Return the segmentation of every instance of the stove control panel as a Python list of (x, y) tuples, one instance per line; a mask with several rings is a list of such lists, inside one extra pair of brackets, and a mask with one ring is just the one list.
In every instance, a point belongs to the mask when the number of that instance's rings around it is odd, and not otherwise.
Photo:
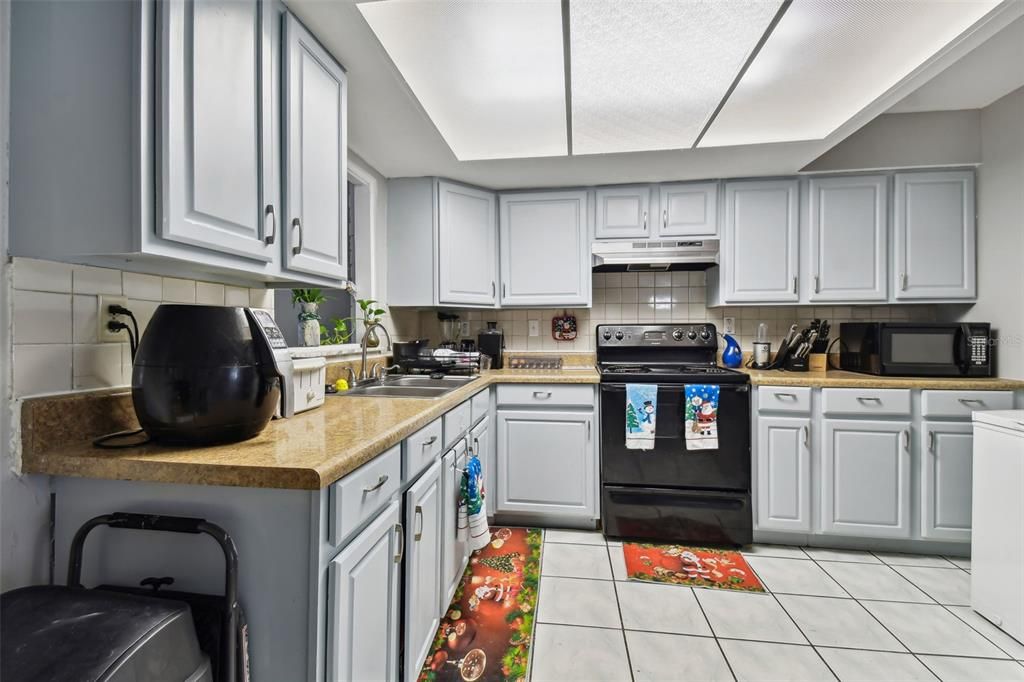
[(717, 331), (714, 325), (709, 323), (686, 324), (602, 325), (597, 326), (597, 345), (605, 347), (638, 347), (661, 346), (712, 349), (717, 349)]

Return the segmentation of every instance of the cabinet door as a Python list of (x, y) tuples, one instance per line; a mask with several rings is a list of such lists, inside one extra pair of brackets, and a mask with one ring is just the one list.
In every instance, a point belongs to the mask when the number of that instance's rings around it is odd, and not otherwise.
[(757, 526), (761, 529), (807, 532), (811, 531), (810, 476), (810, 419), (804, 418), (758, 416), (757, 421), (757, 497)]
[(495, 194), (443, 181), (438, 185), (438, 249), (439, 303), (484, 306), (494, 306), (497, 302), (497, 232), (495, 204)]
[(894, 270), (896, 299), (975, 299), (975, 200), (973, 171), (949, 171), (945, 172), (896, 173), (895, 180), (894, 225)]
[(809, 183), (809, 234), (811, 278), (810, 301), (884, 301), (887, 297), (888, 232), (887, 227), (887, 180), (885, 176), (865, 176), (812, 179)]
[(285, 199), (286, 217), (285, 262), (288, 269), (341, 280), (347, 276), (347, 80), (344, 71), (294, 16), (286, 13), (284, 62), (285, 84)]
[(473, 450), (479, 458), (483, 468), (485, 500), (485, 505), (488, 516), (493, 516), (495, 510), (497, 493), (496, 480), (496, 465), (491, 438), (492, 434), (488, 417), (483, 418), (470, 432), (470, 442)]
[(500, 211), (501, 305), (589, 305), (591, 273), (586, 191), (504, 195), (500, 197)]
[(715, 237), (718, 233), (717, 215), (718, 183), (691, 183), (663, 184), (659, 186), (660, 209), (657, 233), (659, 237)]
[(273, 165), (264, 162), (272, 153), (274, 131), (271, 44), (263, 34), (272, 14), (270, 4), (252, 0), (202, 1), (170, 0), (160, 4), (160, 159), (159, 201), (163, 212), (157, 230), (163, 238), (240, 257), (267, 262), (274, 260), (278, 248), (273, 242), (278, 175)]
[(327, 675), (330, 680), (392, 680), (398, 677), (399, 600), (399, 563), (402, 558), (402, 540), (403, 528), (400, 522), (400, 502), (394, 501), (329, 564), (329, 593)]
[(798, 300), (798, 184), (796, 180), (726, 182), (726, 212), (720, 253), (724, 301), (728, 303), (741, 302), (792, 302)]
[(439, 593), (439, 614), (443, 615), (447, 609), (464, 570), (468, 553), (467, 533), (460, 534), (458, 526), (458, 510), (461, 493), (462, 472), (466, 465), (466, 444), (464, 440), (443, 456), (441, 469), (442, 483), (442, 511), (443, 529), (441, 537), (442, 551), (442, 574)]
[(405, 630), (404, 653), (405, 680), (415, 682), (431, 645), (439, 623), (438, 605), (440, 601), (441, 564), (442, 500), (441, 461), (436, 461), (405, 494), (405, 517), (406, 539), (404, 582), (405, 591), (404, 626)]
[(539, 513), (593, 517), (596, 511), (594, 494), (596, 466), (592, 412), (529, 410), (497, 410), (498, 512)]
[(969, 542), (971, 537), (973, 431), (971, 422), (937, 422), (925, 420), (922, 426), (921, 458), (922, 466), (922, 487), (921, 492), (922, 518), (921, 536), (927, 538)]
[(910, 536), (910, 441), (911, 425), (909, 421), (884, 421), (825, 419), (822, 452), (822, 531), (826, 533), (861, 536), (905, 538)]
[(622, 187), (602, 188), (596, 190), (596, 209), (595, 238), (600, 239), (625, 238), (647, 238), (650, 234), (650, 208), (651, 190), (649, 186), (635, 186), (633, 187)]

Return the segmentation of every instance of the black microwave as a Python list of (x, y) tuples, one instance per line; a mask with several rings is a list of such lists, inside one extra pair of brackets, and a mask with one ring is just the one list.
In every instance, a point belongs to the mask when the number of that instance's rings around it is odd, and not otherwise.
[(991, 328), (990, 323), (946, 323), (857, 322), (840, 324), (840, 369), (884, 376), (975, 377), (989, 377), (993, 375)]

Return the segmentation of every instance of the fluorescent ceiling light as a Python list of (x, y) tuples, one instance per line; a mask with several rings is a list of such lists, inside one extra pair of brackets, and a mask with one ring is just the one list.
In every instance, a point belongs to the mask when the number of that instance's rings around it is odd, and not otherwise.
[(359, 3), (358, 8), (458, 160), (561, 156), (567, 155), (567, 137), (561, 7), (559, 0), (505, 0), (498, 2), (447, 2), (403, 0)]
[(777, 0), (579, 0), (569, 3), (570, 25), (572, 121), (573, 154), (645, 151), (691, 147), (782, 4)]
[(998, 0), (930, 1), (914, 0), (891, 2), (873, 0), (794, 0), (698, 145), (704, 147), (823, 139), (880, 97), (999, 4)]

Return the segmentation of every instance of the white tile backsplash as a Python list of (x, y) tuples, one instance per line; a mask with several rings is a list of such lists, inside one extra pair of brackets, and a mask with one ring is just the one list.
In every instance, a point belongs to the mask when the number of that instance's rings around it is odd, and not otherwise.
[(19, 397), (35, 394), (130, 385), (132, 368), (126, 334), (123, 343), (98, 343), (99, 324), (98, 295), (124, 295), (143, 333), (160, 302), (197, 302), (246, 306), (251, 305), (273, 309), (272, 291), (125, 272), (113, 269), (71, 265), (17, 257), (13, 261), (13, 358), (14, 394)]

